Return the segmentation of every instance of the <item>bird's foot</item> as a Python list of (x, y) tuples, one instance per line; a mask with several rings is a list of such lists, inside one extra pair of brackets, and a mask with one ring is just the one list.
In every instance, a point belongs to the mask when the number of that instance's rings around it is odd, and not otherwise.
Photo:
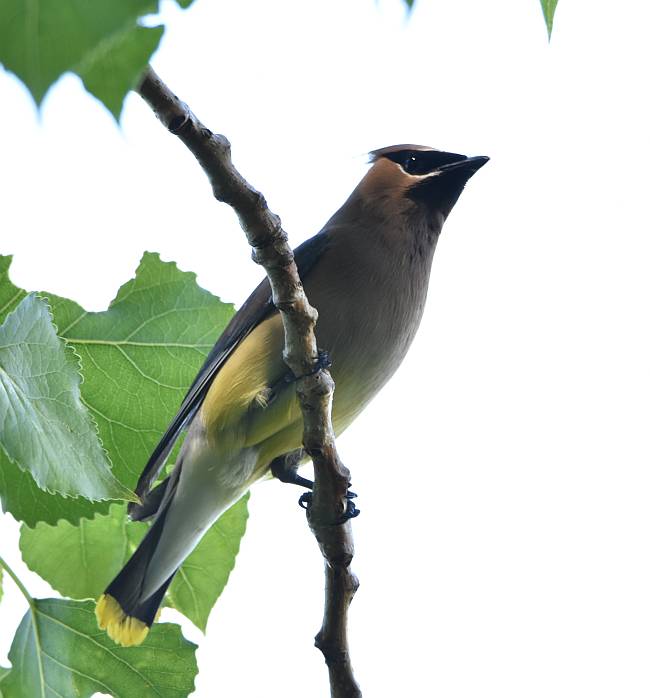
[[(349, 519), (357, 517), (362, 512), (356, 506), (352, 500), (357, 497), (356, 493), (349, 490), (346, 494), (346, 509), (338, 523), (344, 523)], [(300, 507), (306, 510), (310, 508), (313, 498), (313, 491), (307, 491), (301, 495), (298, 502)]]
[[(347, 503), (346, 510), (342, 518), (341, 524), (348, 520), (357, 517), (361, 512), (361, 510), (357, 508), (351, 498), (348, 492), (347, 499)], [(356, 494), (352, 493), (355, 498)]]
[(317, 362), (315, 367), (313, 373), (315, 373), (320, 370), (325, 370), (331, 368), (332, 364), (330, 357), (329, 352), (325, 350), (319, 349)]
[[(319, 349), (318, 352), (318, 357), (312, 370), (304, 375), (314, 375), (319, 371), (329, 369), (332, 365), (332, 363), (328, 351)], [(285, 383), (293, 383), (297, 381), (299, 377), (297, 377), (290, 371), (285, 374), (283, 379)]]

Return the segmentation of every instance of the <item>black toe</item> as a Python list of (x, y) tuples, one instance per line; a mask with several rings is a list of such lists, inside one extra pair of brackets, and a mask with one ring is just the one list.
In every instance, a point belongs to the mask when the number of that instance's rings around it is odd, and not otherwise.
[(301, 495), (298, 501), (299, 506), (304, 509), (308, 509), (312, 502), (313, 497), (313, 493), (311, 491), (307, 491)]
[(357, 517), (362, 511), (356, 507), (353, 501), (348, 498), (347, 506), (346, 511), (343, 515), (341, 523), (343, 523), (350, 519)]

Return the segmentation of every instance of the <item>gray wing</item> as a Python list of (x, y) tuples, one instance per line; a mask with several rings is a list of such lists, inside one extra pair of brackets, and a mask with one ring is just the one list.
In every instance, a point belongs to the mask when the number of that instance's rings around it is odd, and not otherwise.
[[(256, 326), (276, 311), (272, 301), (269, 279), (265, 278), (253, 292), (232, 319), (217, 341), (189, 389), (178, 411), (151, 455), (138, 481), (135, 492), (141, 499), (147, 494), (160, 472), (177, 439), (199, 409), (215, 377), (232, 352)], [(308, 274), (325, 250), (328, 244), (327, 232), (323, 231), (295, 248), (295, 258), (301, 279)], [(129, 504), (129, 513), (139, 505)]]

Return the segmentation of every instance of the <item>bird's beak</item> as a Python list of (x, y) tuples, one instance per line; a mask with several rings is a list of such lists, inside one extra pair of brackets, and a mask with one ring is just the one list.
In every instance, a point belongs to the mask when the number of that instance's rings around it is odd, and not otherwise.
[(463, 171), (468, 179), (480, 169), (484, 165), (489, 161), (489, 157), (485, 156), (476, 156), (472, 157), (468, 157), (458, 161), (442, 165), (436, 169), (439, 175), (444, 175), (450, 172), (454, 172)]

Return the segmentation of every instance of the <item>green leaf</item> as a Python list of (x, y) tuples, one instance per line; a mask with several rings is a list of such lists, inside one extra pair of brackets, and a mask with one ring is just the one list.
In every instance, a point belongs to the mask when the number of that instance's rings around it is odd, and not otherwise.
[(25, 297), (6, 318), (0, 329), (0, 421), (2, 425), (1, 444), (6, 456), (23, 470), (29, 472), (41, 488), (71, 496), (81, 495), (91, 499), (112, 499), (128, 497), (129, 493), (114, 477), (98, 438), (94, 423), (81, 401), (79, 363), (73, 351), (58, 338), (50, 317), (48, 306), (43, 300), (32, 294)]
[[(52, 0), (3, 0), (0, 4), (0, 62), (24, 82), (39, 106), (48, 89), (64, 72), (76, 69), (99, 45), (128, 28), (133, 28), (138, 18), (158, 10), (158, 0)], [(133, 66), (133, 80), (137, 79), (141, 65), (138, 60)]]
[[(100, 515), (91, 520), (81, 520), (76, 527), (62, 520), (55, 527), (42, 523), (31, 529), (23, 525), (20, 535), (20, 547), (25, 563), (61, 594), (75, 599), (98, 598), (108, 584), (124, 565), (147, 530), (147, 524), (128, 522), (124, 505), (112, 505), (108, 516)], [(174, 607), (204, 631), (212, 607), (224, 589), (235, 562), (248, 517), (248, 495), (229, 509), (209, 530), (181, 568), (167, 594), (167, 605)], [(67, 560), (65, 565), (60, 564), (61, 559)]]
[(13, 285), (10, 281), (8, 271), (12, 260), (12, 256), (4, 256), (0, 255), (0, 323), (2, 323), (7, 315), (16, 308), (19, 303), (27, 294), (27, 292)]
[(545, 21), (547, 29), (548, 35), (549, 41), (552, 33), (554, 16), (558, 0), (540, 0)]
[[(3, 510), (10, 513), (18, 520), (24, 521), (29, 525), (34, 525), (40, 518), (54, 523), (61, 518), (69, 517), (76, 521), (82, 516), (91, 517), (98, 508), (107, 507), (107, 504), (98, 504), (82, 498), (70, 499), (41, 490), (30, 475), (24, 472), (8, 459), (0, 447), (0, 494)], [(8, 272), (12, 256), (0, 256), (0, 324), (27, 294), (24, 290), (13, 285), (9, 278)]]
[(404, 1), (407, 6), (407, 7), (409, 14), (412, 10), (414, 6), (415, 2), (415, 0), (404, 0)]
[(76, 71), (82, 79), (87, 90), (105, 104), (117, 121), (119, 121), (125, 98), (129, 91), (136, 86), (152, 55), (157, 48), (164, 32), (164, 26), (146, 27), (135, 25), (113, 35), (102, 42), (85, 58)]
[(12, 668), (1, 684), (4, 698), (56, 698), (67, 697), (88, 698), (97, 692), (123, 697), (134, 696), (141, 698), (184, 698), (193, 691), (197, 668), (195, 656), (196, 645), (184, 639), (177, 625), (156, 623), (143, 644), (137, 647), (121, 648), (97, 628), (93, 603), (55, 599), (39, 599), (26, 613), (16, 633), (9, 654)]
[[(124, 506), (113, 504), (108, 515), (98, 515), (92, 520), (81, 519), (77, 526), (61, 520), (55, 527), (41, 522), (32, 529), (22, 525), (20, 535), (20, 547), (24, 561), (30, 569), (38, 574), (62, 595), (76, 599), (97, 599), (133, 552), (125, 529), (132, 528), (132, 540), (139, 542), (147, 529), (147, 524), (128, 522)], [(60, 560), (65, 560), (66, 564), (62, 565)]]
[(189, 7), (194, 1), (195, 0), (176, 0), (177, 4), (183, 9), (185, 9)]
[(5, 698), (5, 697), (3, 693), (2, 686), (3, 679), (10, 673), (10, 669), (9, 668), (1, 667), (0, 665), (0, 698)]
[(208, 531), (199, 544), (182, 566), (173, 581), (167, 593), (167, 604), (175, 608), (189, 619), (200, 629), (205, 632), (210, 611), (225, 587), (239, 550), (240, 542), (245, 532), (248, 515), (247, 504), (248, 494), (225, 512), (220, 518)]
[[(3, 571), (0, 567), (0, 601), (2, 600), (3, 594), (3, 586), (2, 581), (3, 583), (2, 574), (3, 576)], [(2, 669), (0, 666), (0, 681), (2, 677), (1, 673)]]
[(83, 372), (82, 398), (97, 422), (101, 439), (111, 459), (116, 477), (130, 488), (134, 486), (151, 452), (174, 415), (204, 359), (233, 313), (233, 306), (224, 303), (197, 285), (195, 274), (179, 271), (175, 264), (162, 262), (157, 254), (145, 253), (134, 278), (122, 287), (106, 312), (89, 313), (72, 301), (49, 295), (53, 315), (61, 336), (69, 342), (81, 357)]
[[(73, 301), (51, 295), (52, 309), (59, 331), (73, 343), (82, 360), (83, 383), (81, 387), (82, 399), (95, 416), (103, 443), (113, 463), (113, 472), (123, 482), (134, 484), (148, 457), (176, 410), (201, 363), (233, 312), (233, 306), (222, 302), (197, 285), (194, 274), (179, 271), (174, 264), (161, 262), (157, 255), (146, 253), (134, 278), (121, 288), (109, 310), (101, 313), (88, 313)], [(83, 517), (92, 518), (95, 512), (108, 512), (108, 503), (93, 503), (83, 499), (65, 499), (39, 489), (31, 478), (5, 457), (0, 448), (0, 493), (4, 510), (31, 527), (41, 520), (54, 525), (60, 519), (76, 522)], [(11, 283), (7, 274), (11, 257), (0, 257), (0, 310), (10, 311), (26, 293)]]
[(75, 498), (66, 498), (40, 489), (32, 477), (10, 461), (0, 449), (0, 495), (3, 511), (11, 513), (18, 521), (22, 521), (32, 527), (39, 521), (47, 521), (54, 524), (60, 519), (78, 520), (82, 517), (90, 518), (98, 511), (105, 511), (108, 507), (108, 502), (92, 502), (81, 497)]

